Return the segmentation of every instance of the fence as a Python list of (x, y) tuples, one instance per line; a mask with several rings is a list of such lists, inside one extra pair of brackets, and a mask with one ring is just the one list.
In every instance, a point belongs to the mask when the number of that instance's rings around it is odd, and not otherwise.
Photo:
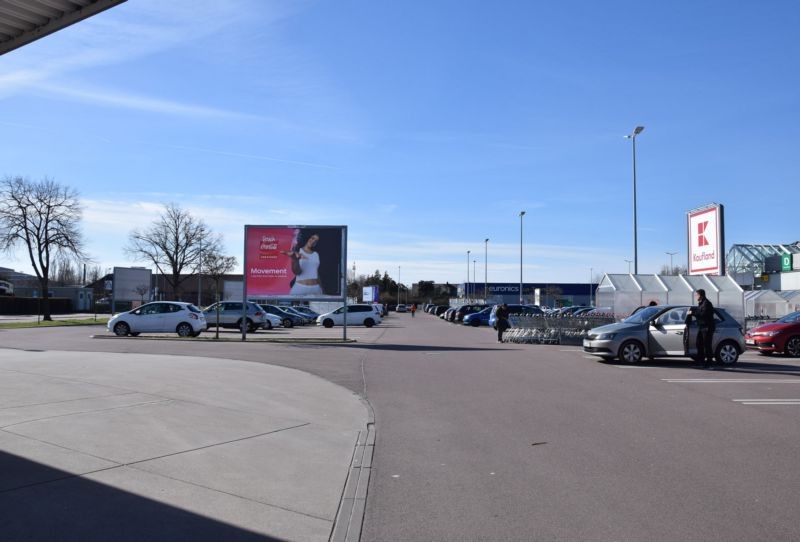
[(509, 322), (511, 326), (503, 335), (503, 342), (534, 344), (549, 344), (580, 345), (590, 329), (618, 321), (612, 315), (588, 317), (552, 317), (544, 315), (530, 316), (509, 316)]

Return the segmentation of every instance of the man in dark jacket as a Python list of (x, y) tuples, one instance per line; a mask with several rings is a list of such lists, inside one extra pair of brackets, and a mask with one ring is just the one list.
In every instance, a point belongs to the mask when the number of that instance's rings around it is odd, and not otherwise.
[(714, 354), (712, 346), (715, 329), (714, 309), (712, 303), (707, 299), (705, 290), (698, 288), (697, 293), (698, 305), (690, 309), (690, 314), (695, 317), (698, 325), (698, 331), (696, 343), (698, 358), (704, 362), (704, 368), (712, 368), (714, 360), (713, 358)]
[(505, 303), (499, 306), (498, 306), (495, 312), (495, 325), (497, 333), (498, 342), (502, 342), (502, 336), (504, 332), (509, 326), (508, 318), (509, 316), (509, 311), (507, 306)]

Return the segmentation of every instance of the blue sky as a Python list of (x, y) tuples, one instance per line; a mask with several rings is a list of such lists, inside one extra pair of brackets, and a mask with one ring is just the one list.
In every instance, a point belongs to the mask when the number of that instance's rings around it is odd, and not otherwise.
[[(794, 2), (490, 2), (437, 0), (433, 2), (130, 0), (120, 6), (0, 58), (0, 174), (52, 178), (79, 190), (85, 207), (84, 226), (89, 251), (100, 266), (134, 265), (122, 251), (131, 229), (149, 224), (169, 201), (191, 210), (224, 236), (229, 253), (241, 258), (244, 224), (348, 224), (350, 265), (360, 274), (386, 270), (406, 283), (421, 280), (464, 282), (469, 249), (483, 280), (484, 239), (489, 237), (489, 281), (519, 280), (519, 211), (524, 209), (524, 280), (586, 282), (591, 272), (625, 272), (632, 255), (632, 186), (630, 142), (622, 137), (639, 124), (647, 127), (637, 140), (640, 272), (657, 272), (675, 250), (675, 263), (686, 263), (685, 211), (713, 201), (726, 205), (726, 243), (785, 243), (800, 239), (797, 216), (800, 59), (800, 5)], [(30, 271), (21, 250), (14, 256), (0, 255), (0, 265)]]

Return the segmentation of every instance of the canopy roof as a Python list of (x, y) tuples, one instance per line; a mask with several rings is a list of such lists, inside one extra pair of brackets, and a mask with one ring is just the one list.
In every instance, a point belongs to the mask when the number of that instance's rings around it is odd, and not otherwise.
[(127, 0), (0, 0), (0, 55), (4, 54), (94, 15), (122, 3)]

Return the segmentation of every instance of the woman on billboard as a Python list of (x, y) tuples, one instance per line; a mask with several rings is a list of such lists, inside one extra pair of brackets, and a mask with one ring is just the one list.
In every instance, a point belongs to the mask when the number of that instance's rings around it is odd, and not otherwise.
[(296, 275), (291, 284), (290, 294), (303, 296), (324, 295), (319, 278), (320, 257), (315, 247), (319, 241), (319, 235), (315, 232), (307, 230), (298, 230), (297, 242), (293, 244), (292, 251), (283, 251), (282, 253), (291, 258), (292, 272)]

